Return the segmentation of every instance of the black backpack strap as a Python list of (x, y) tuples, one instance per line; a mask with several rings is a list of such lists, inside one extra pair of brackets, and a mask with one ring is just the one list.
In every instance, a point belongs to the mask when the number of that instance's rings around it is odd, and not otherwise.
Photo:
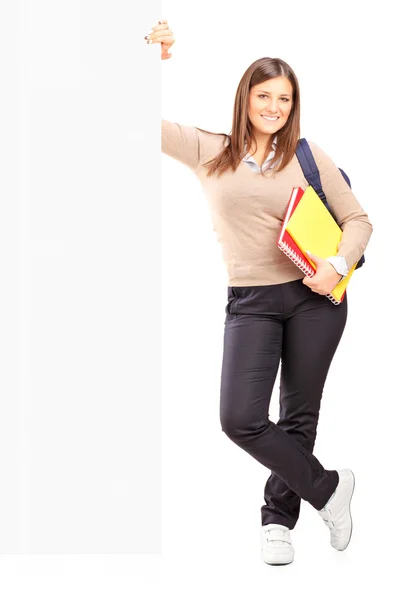
[(298, 141), (298, 145), (296, 150), (296, 154), (306, 179), (313, 188), (327, 208), (331, 212), (324, 193), (322, 187), (319, 171), (309, 145), (306, 139), (303, 138)]

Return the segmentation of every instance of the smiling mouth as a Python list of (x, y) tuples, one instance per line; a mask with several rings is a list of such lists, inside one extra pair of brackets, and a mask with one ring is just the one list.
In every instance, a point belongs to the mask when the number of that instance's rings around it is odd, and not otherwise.
[(279, 120), (279, 117), (268, 117), (265, 115), (261, 115), (262, 118), (267, 121), (273, 122)]

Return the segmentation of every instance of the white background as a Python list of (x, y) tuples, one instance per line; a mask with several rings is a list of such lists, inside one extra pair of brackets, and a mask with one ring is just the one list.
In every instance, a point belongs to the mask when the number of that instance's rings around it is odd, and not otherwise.
[[(163, 62), (163, 118), (212, 131), (230, 133), (236, 87), (247, 66), (262, 56), (280, 57), (290, 64), (299, 78), (301, 94), (301, 136), (316, 142), (350, 177), (354, 192), (375, 226), (363, 268), (355, 273), (348, 294), (349, 312), (347, 326), (326, 382), (314, 454), (328, 468), (350, 468), (355, 472), (356, 486), (352, 504), (354, 531), (350, 547), (343, 553), (331, 549), (328, 530), (312, 506), (303, 501), (299, 521), (292, 533), (296, 560), (289, 566), (276, 569), (263, 563), (258, 549), (264, 486), (270, 472), (226, 437), (219, 424), (219, 392), (227, 277), (211, 222), (208, 204), (199, 182), (188, 168), (166, 155), (163, 159), (163, 400), (164, 463), (163, 470), (163, 568), (179, 589), (187, 587), (223, 598), (256, 598), (275, 593), (284, 598), (349, 598), (394, 582), (394, 558), (397, 553), (396, 519), (398, 476), (397, 422), (399, 417), (397, 377), (397, 255), (399, 206), (398, 182), (399, 90), (397, 75), (398, 39), (391, 2), (366, 5), (360, 2), (212, 2), (207, 0), (196, 7), (182, 2), (164, 2), (163, 11), (176, 38), (171, 59)], [(278, 418), (278, 385), (271, 400), (271, 419)], [(158, 59), (159, 47), (150, 48)]]
[[(40, 592), (41, 598), (152, 598), (257, 597), (275, 592), (284, 598), (349, 598), (369, 590), (374, 594), (395, 582), (398, 399), (396, 339), (398, 335), (396, 278), (398, 200), (397, 185), (398, 94), (394, 5), (388, 0), (372, 6), (357, 2), (250, 3), (169, 1), (136, 8), (125, 2), (21, 2), (2, 4), (1, 67), (1, 307), (1, 520), (2, 552), (10, 552), (9, 542), (16, 539), (16, 552), (33, 552), (47, 543), (48, 552), (75, 552), (72, 544), (65, 544), (71, 525), (75, 543), (92, 552), (111, 541), (106, 555), (32, 556), (0, 555), (0, 587), (5, 598), (24, 598)], [(226, 276), (201, 187), (187, 167), (159, 154), (159, 117), (228, 134), (237, 84), (249, 64), (261, 56), (280, 56), (293, 67), (301, 83), (302, 135), (318, 143), (351, 177), (353, 190), (370, 217), (375, 229), (366, 253), (367, 263), (351, 280), (348, 324), (326, 384), (315, 452), (328, 468), (352, 467), (357, 479), (352, 507), (355, 527), (350, 547), (342, 554), (330, 548), (328, 531), (312, 507), (303, 502), (300, 519), (292, 535), (296, 553), (294, 564), (276, 569), (263, 564), (259, 551), (260, 510), (268, 471), (232, 443), (220, 430), (218, 405), (226, 283)], [(122, 541), (139, 554), (145, 540), (158, 552), (159, 514), (159, 366), (160, 277), (157, 265), (162, 198), (162, 581), (156, 555), (109, 556)], [(159, 45), (146, 46), (143, 37), (160, 17), (168, 18), (177, 40), (171, 60), (161, 63)], [(115, 478), (117, 492), (127, 500), (133, 489), (121, 481), (135, 477), (134, 504), (118, 513), (108, 484)], [(65, 503), (83, 488), (85, 495), (66, 507), (77, 519), (65, 521)], [(125, 524), (118, 538), (112, 536), (115, 519)], [(132, 370), (134, 339), (142, 350)], [(278, 416), (276, 391), (271, 404), (271, 418)], [(139, 525), (135, 508), (149, 508)], [(116, 457), (129, 476), (115, 473)], [(52, 488), (47, 477), (50, 470), (57, 486)], [(110, 509), (99, 514), (108, 497)]]

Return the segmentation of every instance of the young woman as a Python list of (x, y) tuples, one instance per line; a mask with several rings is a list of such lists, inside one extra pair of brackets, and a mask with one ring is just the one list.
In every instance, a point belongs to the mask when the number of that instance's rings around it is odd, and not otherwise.
[[(335, 305), (326, 297), (363, 254), (372, 232), (371, 222), (336, 165), (315, 143), (309, 142), (321, 176), (322, 185), (328, 202), (343, 232), (337, 255), (325, 259), (310, 255), (317, 268), (313, 278), (306, 277), (277, 247), (277, 240), (292, 188), (298, 186), (304, 189), (308, 186), (295, 152), (300, 135), (300, 99), (298, 79), (288, 64), (279, 58), (261, 58), (249, 66), (239, 83), (236, 94), (231, 135), (218, 134), (162, 120), (162, 151), (190, 168), (199, 179), (209, 200), (212, 219), (227, 269), (228, 283), (221, 384), (220, 413), (222, 429), (229, 438), (271, 471), (264, 490), (265, 505), (261, 509), (261, 541), (263, 560), (269, 564), (289, 564), (295, 556), (289, 533), (298, 520), (301, 499), (308, 501), (319, 513), (330, 530), (331, 545), (338, 550), (344, 550), (350, 541), (352, 526), (350, 504), (354, 488), (354, 475), (350, 469), (326, 470), (313, 454), (321, 399), (327, 374), (344, 329), (347, 316), (347, 294), (340, 305)], [(145, 38), (148, 43), (160, 43), (162, 60), (172, 57), (169, 51), (175, 40), (166, 20), (160, 21)], [(276, 424), (269, 420), (269, 404), (279, 365), (281, 365), (280, 394), (280, 417)]]

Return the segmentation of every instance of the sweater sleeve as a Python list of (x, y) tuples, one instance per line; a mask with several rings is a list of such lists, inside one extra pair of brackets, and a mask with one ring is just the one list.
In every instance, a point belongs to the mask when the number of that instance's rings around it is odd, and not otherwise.
[(197, 128), (193, 126), (182, 125), (162, 119), (162, 135), (161, 146), (162, 152), (179, 161), (193, 170), (196, 170), (200, 162), (200, 145), (199, 132)]
[(344, 256), (349, 269), (361, 258), (369, 241), (373, 228), (367, 214), (359, 203), (350, 187), (345, 180), (342, 174), (330, 157), (313, 142), (309, 143), (320, 172), (322, 187), (331, 210), (343, 232), (338, 248), (337, 255)]

